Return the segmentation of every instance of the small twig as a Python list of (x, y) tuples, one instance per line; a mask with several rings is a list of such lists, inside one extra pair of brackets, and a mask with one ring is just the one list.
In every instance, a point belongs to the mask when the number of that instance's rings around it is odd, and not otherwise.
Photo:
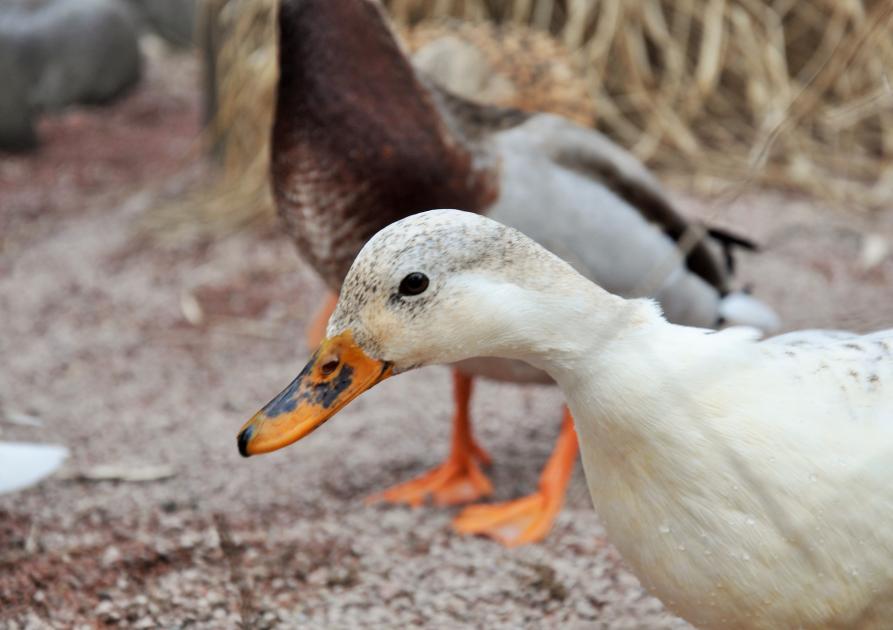
[(230, 581), (238, 591), (240, 600), (239, 611), (241, 619), (241, 626), (243, 630), (249, 630), (253, 627), (252, 620), (257, 609), (254, 602), (253, 591), (241, 569), (240, 558), (242, 551), (233, 541), (227, 517), (220, 513), (216, 513), (213, 518), (220, 542), (220, 548), (228, 564), (230, 575)]

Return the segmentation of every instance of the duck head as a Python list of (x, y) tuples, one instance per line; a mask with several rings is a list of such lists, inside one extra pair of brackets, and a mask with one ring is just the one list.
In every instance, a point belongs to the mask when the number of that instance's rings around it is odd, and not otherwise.
[(454, 362), (477, 356), (516, 358), (536, 363), (531, 338), (539, 339), (538, 351), (558, 355), (564, 342), (560, 335), (542, 334), (555, 328), (549, 303), (561, 302), (574, 308), (575, 283), (582, 280), (568, 265), (517, 231), (475, 214), (456, 210), (436, 210), (411, 216), (382, 229), (363, 247), (345, 279), (339, 301), (327, 327), (327, 336), (298, 377), (244, 426), (238, 438), (240, 452), (245, 456), (276, 450), (306, 436), (354, 398), (390, 376), (429, 364)]

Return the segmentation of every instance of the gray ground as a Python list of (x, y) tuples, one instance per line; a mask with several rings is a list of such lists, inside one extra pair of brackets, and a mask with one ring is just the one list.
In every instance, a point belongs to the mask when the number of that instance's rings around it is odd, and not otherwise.
[[(56, 442), (70, 446), (73, 455), (61, 473), (32, 489), (0, 498), (0, 625), (7, 627), (239, 627), (393, 627), (417, 624), (435, 627), (687, 628), (643, 592), (605, 537), (577, 472), (569, 500), (546, 543), (509, 551), (487, 540), (455, 536), (448, 527), (454, 510), (363, 505), (362, 497), (435, 465), (447, 451), (451, 405), (448, 370), (436, 367), (392, 379), (369, 393), (304, 442), (272, 455), (243, 460), (236, 453), (235, 434), (243, 422), (295, 375), (307, 358), (302, 329), (323, 295), (322, 286), (281, 235), (244, 233), (215, 244), (165, 252), (132, 239), (131, 222), (146, 206), (146, 197), (98, 201), (90, 196), (77, 210), (33, 219), (37, 227), (0, 252), (0, 435), (2, 439)], [(789, 326), (872, 328), (893, 325), (893, 258), (867, 271), (860, 261), (868, 233), (893, 240), (893, 212), (874, 218), (766, 193), (754, 194), (725, 208), (685, 199), (692, 213), (711, 217), (769, 244), (767, 253), (743, 260), (741, 278), (781, 312)], [(491, 472), (500, 500), (531, 491), (558, 429), (561, 398), (556, 389), (480, 383), (473, 406), (479, 436), (496, 460)], [(88, 480), (94, 466), (110, 463), (131, 472), (149, 466), (169, 466), (174, 476), (141, 483)], [(43, 427), (21, 426), (8, 421), (24, 413), (42, 420)], [(24, 160), (14, 167), (39, 172), (38, 162)]]

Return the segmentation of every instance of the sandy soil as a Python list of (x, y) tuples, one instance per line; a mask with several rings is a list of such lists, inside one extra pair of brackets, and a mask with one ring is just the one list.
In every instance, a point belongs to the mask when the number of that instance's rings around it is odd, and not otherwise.
[[(61, 473), (28, 491), (0, 498), (0, 625), (7, 627), (359, 627), (484, 627), (687, 628), (640, 588), (604, 535), (578, 472), (566, 507), (546, 543), (509, 551), (487, 540), (457, 536), (448, 528), (454, 510), (363, 505), (362, 497), (435, 465), (446, 452), (451, 404), (447, 369), (431, 368), (393, 379), (371, 392), (301, 444), (268, 456), (244, 460), (236, 454), (235, 435), (242, 422), (292, 378), (306, 360), (303, 328), (324, 292), (282, 235), (244, 233), (216, 243), (166, 251), (133, 240), (132, 222), (150, 203), (141, 186), (180, 172), (196, 126), (196, 104), (183, 92), (153, 82), (111, 112), (79, 112), (47, 123), (45, 152), (34, 158), (1, 159), (0, 186), (3, 238), (0, 259), (0, 429), (2, 439), (65, 443), (73, 453)], [(893, 239), (893, 212), (872, 218), (767, 193), (752, 193), (727, 207), (681, 197), (689, 211), (752, 235), (767, 245), (766, 253), (742, 259), (741, 278), (781, 312), (788, 326), (874, 328), (893, 325), (893, 258), (867, 271), (860, 261), (869, 233)], [(500, 500), (530, 492), (557, 433), (561, 399), (555, 389), (480, 383), (473, 404), (479, 436), (496, 460), (491, 473)], [(133, 471), (148, 466), (167, 466), (173, 476), (141, 483), (88, 480), (94, 466), (107, 464)], [(41, 419), (42, 427), (19, 426), (8, 421), (18, 413)]]

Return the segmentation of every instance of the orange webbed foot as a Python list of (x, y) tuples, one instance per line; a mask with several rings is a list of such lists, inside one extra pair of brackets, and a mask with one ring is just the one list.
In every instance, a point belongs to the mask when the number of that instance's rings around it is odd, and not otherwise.
[(509, 547), (513, 547), (543, 540), (550, 530), (562, 506), (578, 450), (576, 435), (570, 413), (565, 407), (563, 424), (556, 446), (542, 473), (538, 491), (528, 496), (515, 500), (489, 505), (473, 505), (462, 511), (453, 523), (454, 529), (460, 533), (486, 535)]
[[(437, 505), (453, 505), (477, 500), (491, 495), (493, 490), (491, 482), (482, 471), (476, 457), (451, 457), (439, 466), (415, 479), (397, 485), (368, 498), (370, 502), (384, 501), (394, 503), (403, 503), (419, 507), (430, 495)], [(474, 454), (484, 454), (483, 463), (489, 462), (489, 457), (479, 448)]]
[(488, 505), (474, 505), (464, 509), (453, 522), (454, 529), (460, 533), (485, 535), (494, 539), (508, 547), (513, 547), (540, 541), (548, 534), (563, 502), (563, 496), (555, 497), (541, 491), (520, 499)]
[(455, 409), (451, 453), (441, 465), (417, 478), (390, 488), (369, 498), (369, 501), (384, 501), (394, 503), (403, 503), (415, 506), (421, 505), (430, 495), (437, 505), (452, 505), (474, 501), (491, 495), (493, 490), (491, 483), (481, 470), (481, 465), (489, 465), (492, 457), (473, 439), (468, 408), (472, 389), (472, 379), (454, 369), (454, 385)]

